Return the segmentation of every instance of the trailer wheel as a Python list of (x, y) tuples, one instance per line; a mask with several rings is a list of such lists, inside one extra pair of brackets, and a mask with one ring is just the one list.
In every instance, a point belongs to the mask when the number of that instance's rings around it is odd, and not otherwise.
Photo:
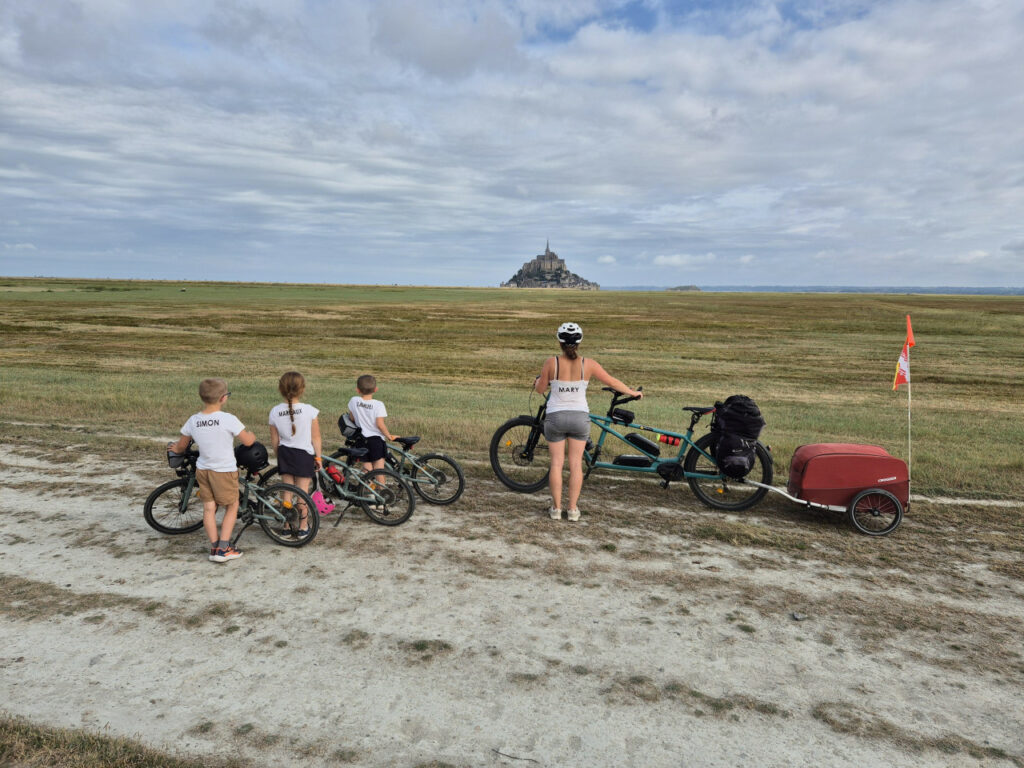
[(894, 530), (900, 525), (903, 515), (903, 507), (898, 498), (888, 491), (876, 488), (862, 491), (856, 495), (849, 505), (849, 515), (852, 525), (859, 531), (867, 535), (878, 536), (886, 535)]

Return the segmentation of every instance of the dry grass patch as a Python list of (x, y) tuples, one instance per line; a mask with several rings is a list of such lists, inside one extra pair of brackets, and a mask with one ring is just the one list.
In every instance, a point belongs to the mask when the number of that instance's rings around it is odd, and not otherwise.
[(670, 701), (687, 705), (693, 714), (699, 716), (706, 714), (722, 716), (740, 711), (749, 711), (764, 715), (789, 717), (790, 713), (774, 704), (742, 694), (717, 697), (706, 694), (690, 687), (678, 680), (670, 680), (660, 683), (645, 675), (618, 675), (603, 692), (608, 702), (621, 704), (654, 703)]
[(912, 733), (879, 715), (871, 712), (866, 712), (852, 704), (843, 702), (824, 702), (815, 706), (812, 711), (813, 717), (827, 725), (838, 733), (851, 735), (861, 738), (885, 741), (911, 752), (936, 752), (948, 756), (964, 753), (978, 760), (990, 759), (1007, 761), (1020, 768), (1024, 768), (1024, 756), (1011, 754), (997, 747), (981, 745), (958, 734), (950, 734), (932, 737), (925, 737)]
[(16, 768), (249, 768), (253, 763), (239, 758), (193, 757), (176, 756), (144, 746), (134, 740), (76, 729), (60, 728), (34, 724), (20, 718), (0, 714), (0, 765)]
[(430, 662), (441, 656), (449, 655), (454, 649), (452, 645), (446, 641), (434, 639), (421, 639), (409, 641), (400, 641), (397, 646), (405, 655), (406, 659), (412, 663), (425, 663)]
[(239, 605), (236, 610), (221, 606), (189, 614), (163, 602), (105, 592), (76, 592), (48, 583), (11, 575), (1, 575), (0, 588), (6, 597), (0, 604), (0, 613), (13, 620), (28, 621), (44, 621), (57, 617), (69, 617), (89, 613), (83, 620), (89, 623), (99, 623), (106, 621), (111, 611), (126, 610), (154, 618), (172, 627), (197, 628), (214, 619), (222, 620), (238, 615), (250, 621), (274, 616), (274, 611), (251, 610)]

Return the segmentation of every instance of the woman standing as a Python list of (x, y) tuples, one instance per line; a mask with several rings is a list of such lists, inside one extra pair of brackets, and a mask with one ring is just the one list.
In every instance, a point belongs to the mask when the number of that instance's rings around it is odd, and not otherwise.
[(552, 499), (549, 515), (554, 520), (561, 519), (562, 473), (565, 460), (565, 446), (568, 441), (569, 468), (570, 472), (567, 517), (571, 521), (579, 521), (578, 501), (583, 481), (582, 457), (590, 432), (589, 407), (585, 395), (590, 378), (594, 377), (619, 392), (642, 399), (642, 392), (631, 389), (608, 373), (595, 360), (578, 357), (578, 347), (583, 337), (582, 330), (577, 323), (567, 322), (558, 327), (557, 336), (562, 351), (561, 355), (548, 358), (545, 362), (535, 384), (536, 391), (542, 394), (551, 385), (544, 426), (544, 435), (549, 445), (550, 459), (549, 485)]

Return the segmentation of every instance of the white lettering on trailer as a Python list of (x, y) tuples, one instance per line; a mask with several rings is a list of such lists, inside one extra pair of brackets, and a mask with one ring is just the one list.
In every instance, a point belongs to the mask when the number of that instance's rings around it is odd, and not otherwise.
[(885, 482), (894, 481), (898, 479), (896, 475), (891, 477), (887, 477), (878, 479), (876, 482), (880, 483)]

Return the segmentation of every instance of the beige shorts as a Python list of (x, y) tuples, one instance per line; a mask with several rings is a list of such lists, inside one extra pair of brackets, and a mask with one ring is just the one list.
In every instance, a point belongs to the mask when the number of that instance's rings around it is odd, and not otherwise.
[(238, 501), (239, 490), (237, 470), (232, 472), (220, 472), (212, 470), (202, 469), (196, 471), (196, 476), (201, 500), (205, 502), (214, 501), (219, 505), (227, 506)]

